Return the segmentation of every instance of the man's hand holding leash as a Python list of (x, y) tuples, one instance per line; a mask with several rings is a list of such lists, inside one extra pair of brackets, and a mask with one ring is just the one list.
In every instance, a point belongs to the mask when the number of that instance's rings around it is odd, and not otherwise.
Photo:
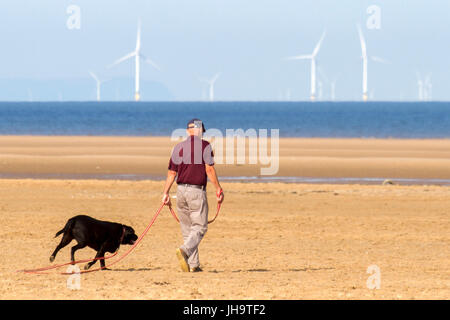
[(220, 204), (223, 202), (224, 198), (224, 194), (222, 189), (220, 188), (216, 193), (217, 202)]
[(165, 205), (171, 206), (171, 202), (170, 197), (168, 193), (164, 193), (162, 199), (162, 203)]

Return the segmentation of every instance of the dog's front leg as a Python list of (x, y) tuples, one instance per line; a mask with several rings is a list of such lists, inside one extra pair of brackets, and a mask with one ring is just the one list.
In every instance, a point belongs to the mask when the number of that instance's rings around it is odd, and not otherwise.
[(84, 269), (87, 270), (94, 264), (95, 264), (97, 260), (100, 260), (101, 267), (102, 269), (106, 269), (105, 266), (104, 256), (105, 252), (106, 243), (107, 242), (103, 243), (99, 250), (98, 250), (96, 255), (93, 261), (90, 262), (85, 265)]

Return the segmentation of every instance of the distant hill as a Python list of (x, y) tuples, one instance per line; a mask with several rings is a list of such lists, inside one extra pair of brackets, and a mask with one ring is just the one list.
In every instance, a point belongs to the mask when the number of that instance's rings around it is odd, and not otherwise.
[[(0, 78), (0, 101), (89, 101), (96, 100), (96, 83), (92, 78), (78, 79), (47, 79), (43, 80), (23, 79), (8, 79)], [(101, 100), (106, 101), (129, 101), (134, 100), (134, 79), (116, 78), (103, 83), (101, 87)], [(163, 84), (159, 82), (141, 80), (141, 101), (173, 101), (175, 98), (171, 91)]]

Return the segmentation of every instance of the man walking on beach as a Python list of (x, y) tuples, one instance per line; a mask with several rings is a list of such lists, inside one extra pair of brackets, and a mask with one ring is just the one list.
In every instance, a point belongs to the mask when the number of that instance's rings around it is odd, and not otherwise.
[(187, 132), (188, 136), (186, 140), (176, 145), (173, 151), (169, 162), (168, 173), (163, 193), (162, 202), (166, 205), (170, 205), (169, 190), (177, 177), (177, 208), (184, 242), (182, 246), (176, 249), (176, 253), (182, 270), (185, 272), (197, 272), (201, 271), (199, 259), (198, 247), (208, 228), (208, 204), (206, 194), (207, 177), (216, 188), (217, 201), (221, 204), (224, 199), (223, 192), (218, 180), (214, 167), (214, 162), (212, 149), (210, 143), (202, 139), (202, 135), (205, 130), (204, 126), (201, 120), (197, 119), (193, 119), (187, 123)]

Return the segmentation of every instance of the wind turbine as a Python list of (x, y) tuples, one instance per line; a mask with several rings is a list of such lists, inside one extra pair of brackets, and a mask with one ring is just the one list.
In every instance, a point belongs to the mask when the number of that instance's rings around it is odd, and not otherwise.
[(334, 79), (333, 80), (330, 85), (331, 89), (331, 101), (335, 101), (336, 99), (336, 84), (337, 80), (336, 78)]
[(425, 79), (424, 85), (426, 96), (425, 94), (426, 99), (424, 100), (431, 101), (432, 99), (432, 89), (431, 74), (428, 74)]
[(134, 51), (128, 54), (117, 60), (107, 68), (110, 68), (127, 60), (133, 57), (135, 58), (135, 101), (140, 101), (140, 59), (143, 59), (143, 61), (148, 63), (154, 67), (155, 69), (160, 70), (160, 68), (150, 59), (144, 56), (141, 52), (141, 23), (139, 19), (138, 23), (137, 36), (136, 47)]
[(323, 84), (321, 80), (319, 78), (318, 83), (318, 100), (320, 101), (322, 100), (323, 92)]
[(324, 31), (319, 41), (313, 51), (312, 54), (295, 56), (286, 58), (288, 60), (311, 60), (311, 93), (310, 97), (311, 101), (315, 101), (316, 97), (316, 57), (320, 49), (322, 43), (326, 34), (326, 32)]
[(286, 101), (291, 101), (291, 90), (289, 87), (286, 91)]
[(214, 85), (215, 83), (219, 77), (221, 73), (218, 73), (214, 75), (213, 78), (209, 79), (205, 79), (201, 78), (199, 80), (208, 84), (209, 86), (209, 101), (214, 101)]
[(419, 101), (423, 101), (424, 99), (424, 85), (423, 81), (420, 76), (420, 75), (417, 71), (416, 75), (417, 79), (418, 91), (418, 97)]
[(330, 81), (330, 79), (326, 76), (321, 67), (318, 68), (319, 74), (325, 81), (325, 82), (330, 84), (330, 99), (331, 101), (335, 101), (335, 100), (336, 94), (335, 96), (336, 90), (336, 83), (340, 75), (339, 74), (333, 78), (334, 79)]
[(100, 101), (100, 88), (102, 83), (109, 81), (110, 80), (104, 80), (102, 81), (98, 78), (96, 74), (95, 74), (91, 71), (89, 71), (89, 73), (94, 80), (96, 81), (97, 87), (97, 101)]
[[(363, 65), (363, 101), (367, 101), (368, 99), (368, 59), (366, 43), (361, 29), (360, 25), (357, 25), (360, 40), (362, 53)], [(381, 58), (373, 56), (370, 57), (373, 61), (383, 63), (388, 63), (388, 62)]]

